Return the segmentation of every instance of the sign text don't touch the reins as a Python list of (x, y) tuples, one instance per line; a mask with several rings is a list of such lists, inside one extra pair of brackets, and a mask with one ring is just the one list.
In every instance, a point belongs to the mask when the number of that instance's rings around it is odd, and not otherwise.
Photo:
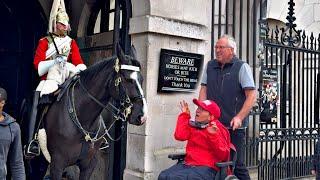
[(190, 92), (194, 91), (199, 80), (199, 76), (203, 62), (203, 55), (199, 54), (163, 49), (161, 49), (160, 56), (159, 72), (158, 81), (158, 92), (173, 92), (177, 91), (184, 92)]

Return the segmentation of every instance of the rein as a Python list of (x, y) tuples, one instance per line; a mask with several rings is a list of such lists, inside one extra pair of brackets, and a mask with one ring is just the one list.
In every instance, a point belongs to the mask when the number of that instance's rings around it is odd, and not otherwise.
[[(118, 119), (115, 119), (113, 123), (111, 124), (109, 128), (106, 128), (104, 121), (100, 118), (99, 121), (99, 126), (96, 132), (95, 133), (85, 130), (81, 124), (77, 116), (75, 107), (74, 102), (74, 88), (77, 82), (81, 82), (79, 78), (72, 86), (71, 89), (71, 96), (69, 96), (69, 91), (67, 91), (68, 101), (68, 110), (70, 117), (73, 122), (84, 135), (85, 140), (86, 142), (91, 141), (89, 142), (93, 143), (100, 140), (101, 139), (107, 134), (107, 135), (112, 141), (116, 141), (120, 140), (123, 134), (123, 128), (121, 128), (121, 135), (117, 138), (112, 138), (110, 134), (109, 135), (109, 130), (111, 129), (114, 124)], [(104, 132), (100, 137), (99, 134), (100, 130), (101, 132), (101, 127), (103, 127), (104, 131)], [(106, 109), (112, 112), (113, 113), (110, 108), (107, 107), (109, 106), (102, 106)], [(94, 138), (93, 136), (92, 138), (90, 134), (95, 134)], [(93, 98), (95, 97), (90, 94)], [(97, 100), (97, 102), (102, 103)]]
[[(129, 115), (130, 115), (132, 106), (133, 106), (129, 97), (125, 90), (125, 99), (120, 99), (120, 108), (115, 107), (112, 103), (108, 102), (107, 106), (102, 103), (89, 92), (87, 88), (83, 84), (79, 76), (78, 76), (76, 80), (73, 84), (71, 90), (71, 96), (69, 96), (69, 90), (67, 91), (68, 103), (68, 110), (70, 118), (83, 134), (84, 134), (86, 142), (90, 141), (92, 143), (101, 140), (106, 134), (112, 141), (116, 141), (120, 140), (124, 132), (124, 123), (121, 127), (121, 132), (120, 136), (116, 138), (112, 138), (109, 131), (114, 125), (117, 120), (122, 120), (122, 123), (126, 122)], [(84, 129), (81, 124), (76, 114), (76, 111), (74, 103), (74, 88), (77, 83), (79, 83), (80, 87), (83, 89), (90, 99), (91, 99), (101, 107), (111, 112), (114, 118), (114, 120), (108, 128), (105, 125), (105, 124), (101, 117), (99, 121), (99, 126), (96, 132), (92, 133)], [(121, 69), (134, 71), (135, 73), (140, 70), (139, 67), (128, 65), (119, 65), (119, 59), (116, 59), (114, 68), (117, 74), (117, 78), (115, 80), (115, 87), (121, 87), (124, 89), (123, 85), (121, 83), (121, 78), (119, 74), (119, 70)], [(141, 87), (137, 80), (135, 80), (140, 92), (140, 95), (133, 98), (144, 98), (140, 91)], [(100, 130), (103, 126), (104, 132), (100, 137), (99, 134)], [(95, 134), (94, 138), (89, 134)], [(121, 112), (122, 107), (125, 109)], [(119, 94), (120, 96), (120, 91)]]
[[(78, 82), (80, 86), (90, 98), (94, 101), (101, 107), (104, 109), (105, 109), (111, 112), (114, 116), (116, 120), (121, 119), (122, 121), (126, 121), (127, 120), (119, 116), (120, 110), (120, 109), (116, 107), (111, 103), (110, 102), (106, 105), (105, 105), (102, 103), (97, 99), (85, 88), (80, 79), (80, 78), (74, 83), (76, 84)], [(117, 112), (115, 113), (114, 114), (114, 109)]]

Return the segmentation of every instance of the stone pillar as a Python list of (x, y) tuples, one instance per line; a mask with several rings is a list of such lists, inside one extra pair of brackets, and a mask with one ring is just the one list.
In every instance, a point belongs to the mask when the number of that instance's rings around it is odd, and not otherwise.
[[(167, 158), (167, 154), (179, 151), (184, 151), (185, 143), (174, 140), (173, 134), (176, 123), (176, 118), (180, 111), (178, 107), (179, 100), (185, 99), (190, 105), (193, 116), (195, 107), (192, 103), (192, 98), (197, 98), (200, 86), (194, 93), (181, 93), (161, 94), (157, 93), (157, 83), (159, 70), (160, 52), (161, 48), (190, 52), (204, 55), (204, 65), (210, 59), (211, 47), (211, 0), (164, 0), (160, 1), (138, 0), (132, 1), (133, 14), (130, 23), (130, 32), (133, 44), (137, 50), (137, 54), (142, 66), (142, 72), (145, 79), (143, 84), (143, 88), (146, 94), (149, 110), (148, 114), (149, 118), (145, 125), (139, 127), (128, 125), (127, 152), (126, 168), (124, 174), (124, 180), (147, 179), (157, 179), (159, 172), (175, 163)], [(200, 77), (203, 75), (201, 71)]]

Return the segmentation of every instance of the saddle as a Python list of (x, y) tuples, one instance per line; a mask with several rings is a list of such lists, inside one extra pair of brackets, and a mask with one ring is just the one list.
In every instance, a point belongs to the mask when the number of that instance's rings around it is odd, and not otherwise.
[(74, 84), (80, 77), (79, 75), (76, 75), (68, 79), (60, 86), (59, 85), (59, 89), (53, 94), (56, 94), (57, 95), (57, 99), (55, 100), (60, 101), (64, 94), (66, 93), (70, 86)]

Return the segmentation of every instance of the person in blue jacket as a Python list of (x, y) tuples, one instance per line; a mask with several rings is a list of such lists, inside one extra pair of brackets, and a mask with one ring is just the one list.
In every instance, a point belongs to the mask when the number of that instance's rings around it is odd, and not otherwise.
[(7, 175), (7, 163), (10, 169), (13, 180), (26, 180), (22, 149), (21, 140), (21, 133), (20, 128), (18, 124), (15, 119), (3, 111), (3, 109), (6, 103), (7, 98), (7, 94), (6, 89), (0, 88), (0, 179), (5, 180)]

